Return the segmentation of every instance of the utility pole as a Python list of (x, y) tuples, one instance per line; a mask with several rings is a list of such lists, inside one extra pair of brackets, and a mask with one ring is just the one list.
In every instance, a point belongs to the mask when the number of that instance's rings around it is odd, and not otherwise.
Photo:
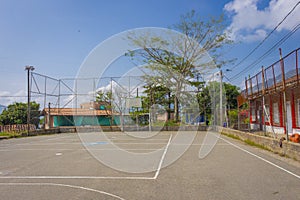
[[(213, 84), (213, 95), (214, 99), (212, 100), (213, 106), (214, 110), (213, 108), (214, 114), (214, 119), (213, 123), (214, 127), (214, 130), (216, 130), (217, 122), (217, 116), (216, 109), (217, 111), (216, 99), (215, 101), (216, 97), (216, 84)], [(215, 81), (215, 74), (213, 74), (213, 81)]]
[(264, 72), (264, 68), (263, 65), (261, 69), (262, 75), (262, 119), (264, 120), (260, 120), (263, 122), (263, 126), (262, 124), (264, 133), (266, 136), (266, 119), (265, 121), (267, 113), (265, 113), (265, 109), (266, 111), (265, 106), (265, 81)]
[[(223, 79), (224, 75), (222, 70), (220, 69), (220, 97), (220, 121), (222, 127), (223, 125)], [(227, 108), (227, 103), (229, 106), (229, 111), (230, 109), (230, 105), (226, 96), (225, 97), (226, 103), (224, 107), (225, 110), (224, 113), (226, 125), (227, 128), (229, 123), (229, 121), (228, 123)], [(227, 72), (231, 71), (233, 70), (228, 69), (224, 70)]]
[(221, 69), (220, 71), (220, 126), (223, 126), (223, 83), (222, 78), (223, 80), (223, 74)]
[(48, 126), (50, 130), (51, 126), (51, 122), (50, 117), (51, 119), (51, 112), (50, 114), (51, 108), (51, 104), (49, 101), (48, 106)]
[(31, 95), (30, 90), (30, 85), (31, 87), (30, 80), (30, 71), (33, 71), (35, 68), (32, 66), (25, 66), (25, 70), (27, 70), (27, 93), (28, 91), (27, 96), (27, 136), (29, 135), (30, 127), (30, 93)]
[(281, 70), (282, 76), (282, 80), (283, 88), (282, 86), (283, 98), (283, 115), (284, 115), (283, 117), (285, 125), (285, 128), (286, 140), (289, 141), (289, 138), (288, 133), (289, 129), (287, 119), (287, 110), (286, 101), (287, 103), (286, 97), (286, 93), (285, 76), (284, 65), (282, 55), (282, 51), (280, 47), (279, 50), (280, 58)]

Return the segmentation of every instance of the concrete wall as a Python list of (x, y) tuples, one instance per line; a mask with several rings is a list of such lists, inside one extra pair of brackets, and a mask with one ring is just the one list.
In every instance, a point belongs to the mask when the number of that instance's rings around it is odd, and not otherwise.
[(222, 127), (217, 127), (218, 131), (224, 134), (233, 135), (239, 137), (241, 140), (246, 141), (244, 140), (249, 140), (258, 144), (262, 145), (270, 150), (275, 153), (277, 153), (281, 155), (285, 155), (289, 157), (297, 160), (300, 161), (300, 144), (291, 142), (283, 141), (283, 145), (280, 149), (279, 143), (279, 139), (275, 139), (273, 138), (256, 135), (252, 133), (249, 133)]

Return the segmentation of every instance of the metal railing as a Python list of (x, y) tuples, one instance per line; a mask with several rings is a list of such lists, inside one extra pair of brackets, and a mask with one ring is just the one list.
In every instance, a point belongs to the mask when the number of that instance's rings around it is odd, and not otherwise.
[(266, 68), (262, 67), (262, 70), (255, 75), (251, 77), (245, 79), (246, 93), (247, 98), (250, 99), (256, 98), (264, 93), (270, 93), (280, 91), (285, 87), (289, 87), (299, 85), (300, 71), (299, 57), (300, 55), (300, 47), (276, 62)]

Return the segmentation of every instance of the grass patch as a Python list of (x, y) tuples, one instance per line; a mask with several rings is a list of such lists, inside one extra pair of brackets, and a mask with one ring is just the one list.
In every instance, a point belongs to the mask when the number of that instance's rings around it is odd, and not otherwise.
[(294, 162), (295, 161), (298, 161), (296, 157), (293, 157)]
[(270, 151), (272, 150), (268, 148), (263, 145), (259, 144), (256, 143), (248, 139), (247, 139), (243, 141), (245, 142), (245, 143), (251, 146), (255, 147), (269, 151)]
[(0, 134), (0, 138), (1, 137), (13, 138), (22, 137), (22, 132), (1, 132)]
[[(290, 156), (284, 153), (279, 153), (279, 156), (287, 158), (292, 159)], [(292, 158), (296, 161), (298, 160), (294, 157)]]
[(241, 140), (242, 142), (242, 139), (238, 136), (231, 134), (223, 133), (222, 131), (222, 134), (233, 139)]
[(224, 135), (230, 138), (242, 141), (246, 144), (251, 146), (255, 147), (269, 151), (273, 151), (272, 150), (264, 146), (265, 145), (258, 144), (248, 139), (244, 140), (242, 139), (238, 136), (232, 134), (222, 133)]
[(246, 144), (254, 147), (268, 151), (278, 155), (279, 156), (287, 158), (292, 159), (295, 161), (300, 161), (295, 157), (296, 156), (292, 157), (282, 152), (278, 152), (261, 144), (256, 143), (253, 141), (249, 139), (245, 139), (245, 140), (241, 138), (240, 137), (235, 135), (222, 132), (221, 133), (221, 134), (226, 136), (230, 138), (242, 141)]

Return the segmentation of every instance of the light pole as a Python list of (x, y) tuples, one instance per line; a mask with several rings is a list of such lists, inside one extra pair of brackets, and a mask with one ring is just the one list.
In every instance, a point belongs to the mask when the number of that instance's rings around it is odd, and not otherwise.
[(220, 125), (222, 128), (223, 124), (223, 81), (222, 83), (223, 75), (222, 70), (220, 70)]
[[(219, 73), (220, 77), (220, 126), (223, 126), (223, 79), (224, 75), (222, 71), (222, 70), (221, 68)], [(224, 108), (225, 108), (226, 123), (226, 127), (228, 126), (227, 113), (227, 109), (226, 104)], [(229, 71), (233, 71), (229, 69), (224, 70), (227, 72)], [(226, 103), (228, 103), (227, 101)]]
[(32, 66), (25, 66), (25, 70), (27, 70), (27, 137), (29, 134), (30, 128), (29, 124), (30, 126), (30, 71), (33, 71), (35, 68)]

